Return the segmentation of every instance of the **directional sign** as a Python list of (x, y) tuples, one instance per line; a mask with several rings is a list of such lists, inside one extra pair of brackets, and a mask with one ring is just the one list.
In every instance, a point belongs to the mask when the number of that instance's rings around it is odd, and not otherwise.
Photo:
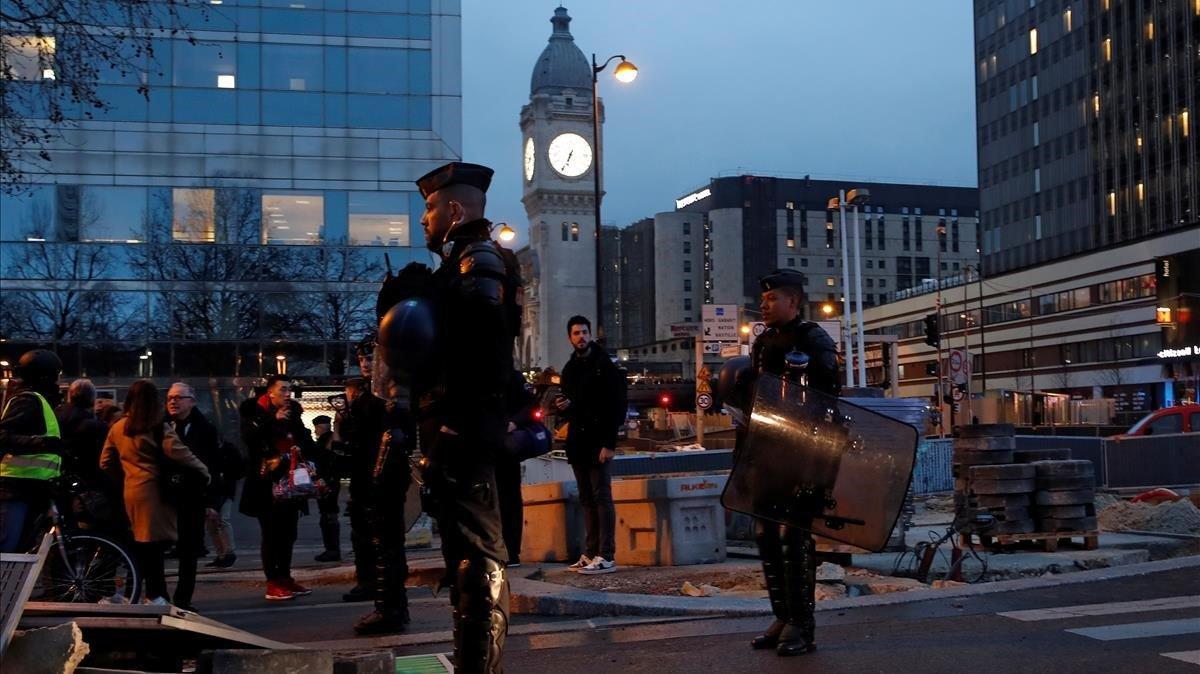
[(672, 337), (677, 338), (682, 338), (695, 336), (700, 334), (702, 326), (698, 323), (677, 323), (670, 326)]
[(711, 394), (707, 393), (699, 393), (696, 398), (696, 404), (699, 409), (703, 410), (707, 410), (712, 407), (713, 401)]
[(732, 358), (741, 355), (742, 345), (738, 344), (724, 344), (720, 351), (720, 356), (723, 358)]
[(738, 309), (736, 305), (718, 305), (704, 304), (702, 308), (702, 315), (703, 341), (708, 342), (739, 342)]
[(723, 345), (721, 342), (713, 342), (705, 341), (703, 344), (703, 353), (708, 354), (719, 354)]

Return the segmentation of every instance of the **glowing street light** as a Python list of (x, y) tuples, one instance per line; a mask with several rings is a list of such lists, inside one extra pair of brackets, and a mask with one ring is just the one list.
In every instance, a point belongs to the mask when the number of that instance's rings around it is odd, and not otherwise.
[(503, 242), (510, 242), (516, 238), (516, 232), (506, 223), (500, 223), (501, 225), (498, 235), (499, 239)]

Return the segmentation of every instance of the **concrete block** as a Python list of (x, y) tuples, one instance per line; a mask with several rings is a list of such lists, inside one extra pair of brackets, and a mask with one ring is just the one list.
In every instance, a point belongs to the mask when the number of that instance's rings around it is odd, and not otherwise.
[(333, 674), (395, 674), (396, 669), (395, 656), (391, 651), (383, 651), (345, 655), (336, 656), (333, 667)]
[(524, 563), (575, 561), (582, 554), (581, 545), (584, 533), (582, 512), (579, 506), (577, 485), (573, 482), (550, 482), (522, 485), (523, 511), (523, 536), (520, 554)]
[(331, 652), (312, 650), (228, 650), (203, 651), (197, 665), (197, 674), (274, 674), (278, 672), (286, 672), (290, 674), (326, 674), (333, 671), (334, 660)]
[(91, 650), (83, 640), (81, 631), (75, 623), (71, 622), (53, 627), (30, 630), (16, 633), (3, 657), (3, 670), (25, 674), (72, 674)]
[(631, 479), (613, 481), (613, 496), (617, 514), (616, 538), (618, 563), (631, 565), (684, 565), (720, 562), (726, 559), (725, 526), (725, 512), (719, 500), (728, 475), (701, 475), (686, 477)]

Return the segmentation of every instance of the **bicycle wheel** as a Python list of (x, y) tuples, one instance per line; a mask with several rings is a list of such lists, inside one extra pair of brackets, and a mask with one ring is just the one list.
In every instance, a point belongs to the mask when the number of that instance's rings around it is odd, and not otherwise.
[(42, 598), (46, 601), (85, 603), (107, 602), (112, 603), (134, 603), (140, 598), (141, 580), (132, 559), (120, 545), (104, 537), (90, 534), (64, 534), (52, 547), (41, 574)]

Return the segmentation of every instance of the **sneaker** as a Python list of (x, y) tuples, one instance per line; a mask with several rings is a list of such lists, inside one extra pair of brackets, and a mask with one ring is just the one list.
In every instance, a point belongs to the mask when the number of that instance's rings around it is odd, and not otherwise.
[(343, 560), (339, 552), (330, 550), (326, 550), (315, 556), (314, 560), (318, 562), (339, 562)]
[(566, 568), (570, 571), (577, 572), (583, 568), (591, 564), (592, 559), (585, 555), (581, 555), (578, 561)]
[(281, 585), (285, 587), (296, 596), (304, 596), (312, 593), (311, 589), (298, 583), (293, 578), (289, 578), (284, 581), (281, 581)]
[(617, 570), (615, 562), (604, 559), (602, 556), (597, 556), (587, 565), (579, 569), (577, 572), (583, 575), (595, 575), (615, 572)]
[(236, 554), (231, 553), (226, 555), (219, 555), (209, 562), (204, 565), (207, 568), (228, 568), (234, 565), (237, 559)]
[(156, 597), (152, 599), (148, 598), (144, 598), (141, 603), (144, 605), (159, 606), (167, 606), (171, 604), (163, 597)]
[(273, 581), (268, 581), (266, 591), (264, 598), (270, 601), (279, 601), (294, 600), (295, 594), (287, 587), (281, 583)]

